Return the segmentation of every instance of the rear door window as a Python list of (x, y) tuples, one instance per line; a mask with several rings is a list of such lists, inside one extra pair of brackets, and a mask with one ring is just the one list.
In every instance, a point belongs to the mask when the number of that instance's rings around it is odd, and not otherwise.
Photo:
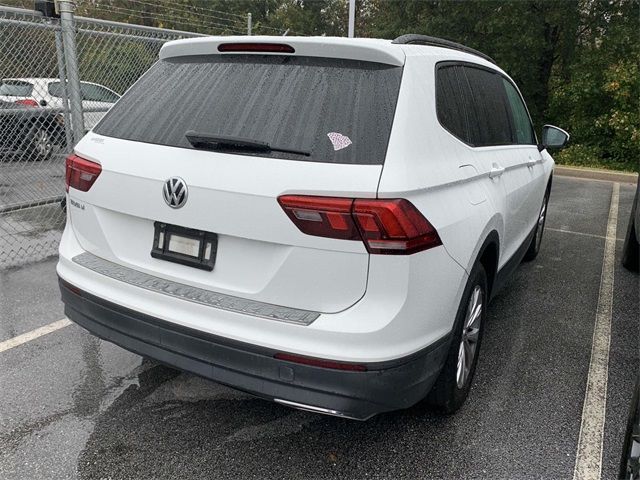
[(309, 152), (309, 156), (280, 152), (254, 153), (259, 156), (332, 163), (361, 164), (383, 164), (396, 106), (403, 67), (352, 60), (294, 56), (258, 55), (229, 55), (181, 57), (159, 61), (140, 79), (106, 115), (94, 130), (98, 134), (142, 142), (193, 149), (184, 134), (190, 130), (214, 135), (240, 137), (287, 149)]
[(473, 102), (473, 111), (472, 116), (474, 120), (472, 142), (476, 146), (488, 146), (507, 145), (513, 143), (512, 138), (509, 111), (501, 75), (495, 72), (480, 68), (465, 66), (464, 70), (472, 92)]
[(4, 79), (0, 84), (0, 95), (5, 96), (26, 97), (31, 95), (33, 90), (33, 84), (29, 82), (17, 80)]

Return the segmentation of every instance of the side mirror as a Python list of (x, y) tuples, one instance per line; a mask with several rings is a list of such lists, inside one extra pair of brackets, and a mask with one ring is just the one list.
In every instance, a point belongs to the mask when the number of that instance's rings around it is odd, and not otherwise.
[(540, 150), (548, 148), (563, 148), (568, 142), (571, 136), (566, 131), (558, 127), (551, 125), (544, 125), (542, 132), (542, 142), (540, 146)]

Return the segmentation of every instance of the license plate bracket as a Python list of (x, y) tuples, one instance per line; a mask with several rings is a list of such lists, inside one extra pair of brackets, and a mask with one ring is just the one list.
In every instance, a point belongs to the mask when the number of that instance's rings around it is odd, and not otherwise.
[(154, 233), (153, 246), (151, 252), (151, 257), (208, 271), (212, 271), (216, 260), (218, 237), (216, 233), (187, 228), (156, 221), (154, 225)]

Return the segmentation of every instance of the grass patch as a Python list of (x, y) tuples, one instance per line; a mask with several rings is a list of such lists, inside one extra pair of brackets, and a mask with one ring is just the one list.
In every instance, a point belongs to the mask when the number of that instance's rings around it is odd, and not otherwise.
[(558, 152), (553, 153), (554, 159), (558, 165), (587, 167), (592, 168), (611, 170), (626, 172), (639, 172), (638, 159), (623, 161), (603, 158), (597, 148), (576, 144), (578, 145), (572, 145)]

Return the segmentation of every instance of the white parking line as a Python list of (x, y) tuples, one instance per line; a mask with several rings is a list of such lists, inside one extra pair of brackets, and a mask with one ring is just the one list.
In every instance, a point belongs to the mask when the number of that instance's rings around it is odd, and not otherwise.
[(579, 435), (573, 479), (578, 480), (599, 480), (601, 476), (604, 429), (606, 410), (609, 352), (610, 345), (614, 279), (615, 254), (619, 196), (619, 183), (614, 183), (611, 200), (607, 228), (599, 294), (595, 322), (592, 344), (591, 356)]
[[(580, 232), (564, 229), (559, 229), (547, 227), (546, 226), (545, 230), (548, 231), (570, 234), (581, 236), (583, 236), (600, 239), (606, 239), (607, 237), (605, 236)], [(616, 242), (617, 241), (623, 242), (625, 240), (622, 238), (616, 238)]]
[(6, 351), (53, 332), (65, 327), (72, 323), (69, 319), (65, 318), (46, 325), (4, 341), (0, 343), (0, 353)]

